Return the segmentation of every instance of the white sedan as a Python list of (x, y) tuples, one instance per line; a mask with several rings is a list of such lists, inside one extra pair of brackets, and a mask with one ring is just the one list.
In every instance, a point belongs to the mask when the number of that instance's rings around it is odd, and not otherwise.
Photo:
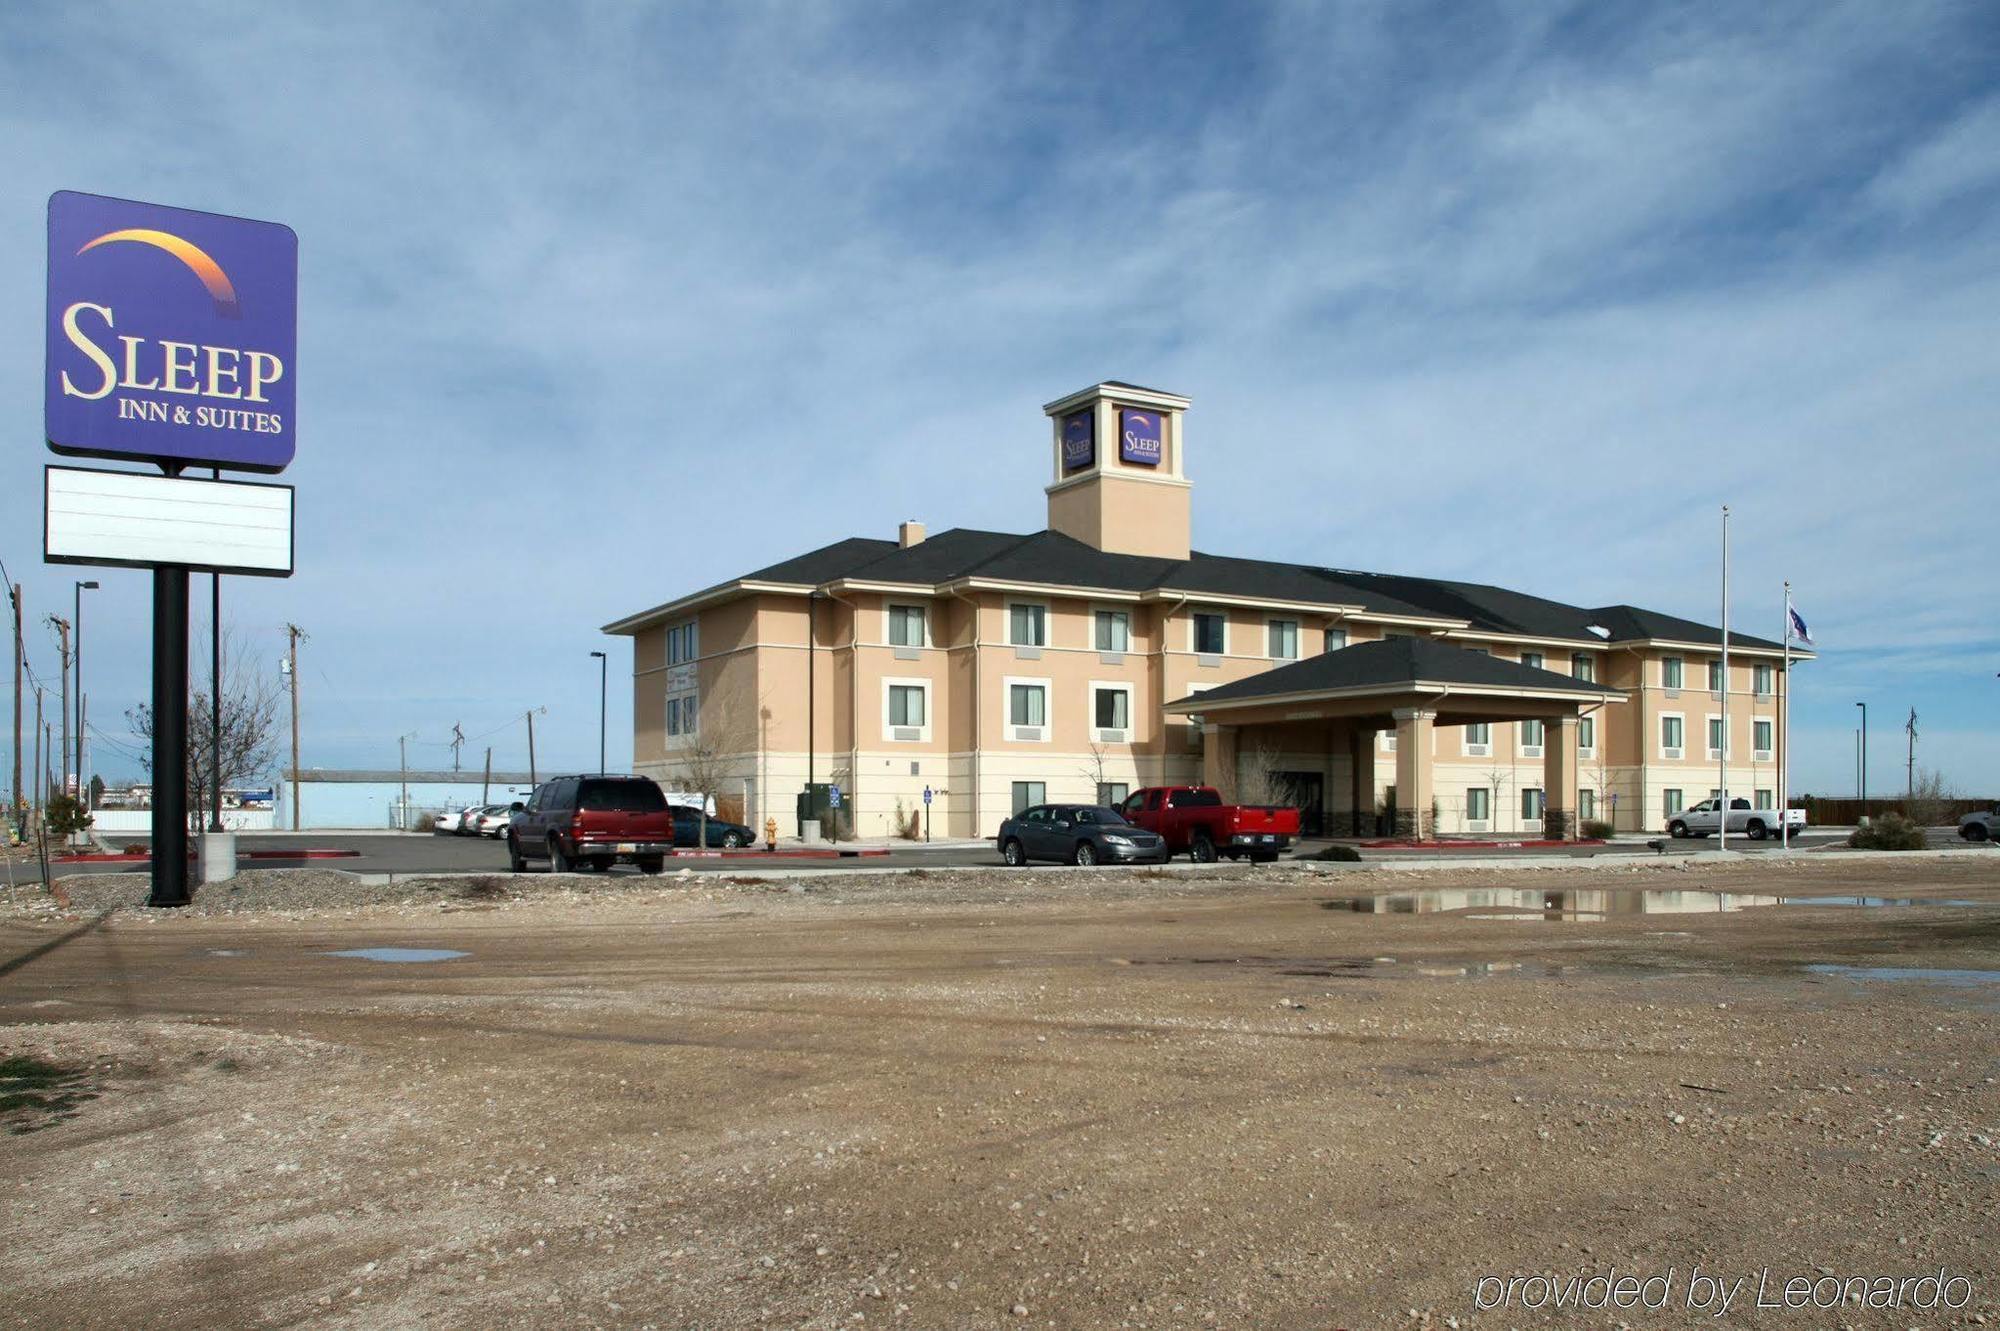
[(464, 835), (468, 818), (478, 811), (474, 808), (469, 807), (458, 810), (449, 810), (435, 816), (432, 831), (439, 834)]
[(513, 813), (511, 805), (489, 805), (477, 810), (468, 823), (471, 834), (497, 839), (501, 838), (512, 821)]

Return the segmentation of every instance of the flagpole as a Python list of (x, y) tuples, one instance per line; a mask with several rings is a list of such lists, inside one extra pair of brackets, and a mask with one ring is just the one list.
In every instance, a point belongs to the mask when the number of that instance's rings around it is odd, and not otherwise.
[(1721, 729), (1719, 756), (1718, 849), (1726, 851), (1728, 834), (1727, 824), (1730, 811), (1727, 777), (1727, 761), (1730, 733), (1728, 710), (1729, 698), (1729, 507), (1725, 503), (1722, 507), (1722, 546), (1721, 677), (1720, 683)]
[(1781, 690), (1780, 743), (1779, 764), (1780, 794), (1778, 810), (1781, 827), (1781, 848), (1789, 850), (1789, 646), (1792, 631), (1791, 618), (1790, 585), (1787, 579), (1784, 584), (1784, 619), (1781, 637), (1783, 652), (1783, 664), (1780, 682)]

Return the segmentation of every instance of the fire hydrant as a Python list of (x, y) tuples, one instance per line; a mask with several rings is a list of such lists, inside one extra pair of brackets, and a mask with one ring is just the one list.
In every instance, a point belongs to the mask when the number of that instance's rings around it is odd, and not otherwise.
[(767, 852), (775, 853), (778, 834), (778, 825), (774, 817), (767, 817), (764, 827), (764, 836)]

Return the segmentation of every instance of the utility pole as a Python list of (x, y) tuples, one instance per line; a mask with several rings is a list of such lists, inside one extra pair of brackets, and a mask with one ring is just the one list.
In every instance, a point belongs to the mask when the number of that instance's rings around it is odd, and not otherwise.
[(492, 749), (489, 745), (485, 751), (485, 763), (482, 784), (482, 791), (481, 806), (484, 807), (490, 800), (491, 758)]
[(1917, 737), (1917, 714), (1912, 706), (1905, 728), (1908, 738), (1908, 745), (1906, 763), (1906, 801), (1914, 797), (1914, 748)]
[(526, 713), (528, 749), (531, 787), (536, 784), (536, 768), (534, 742), (534, 712), (531, 710)]
[(60, 779), (59, 791), (67, 791), (69, 772), (70, 707), (70, 672), (71, 662), (69, 622), (52, 614), (47, 621), (58, 633), (61, 671), (62, 734), (63, 750), (55, 767)]
[(453, 728), (451, 746), (453, 754), (453, 769), (455, 773), (461, 771), (460, 760), (460, 752), (465, 741), (461, 726), (456, 722)]
[(23, 714), (22, 707), (24, 656), (21, 623), (21, 589), (18, 583), (8, 588), (12, 617), (13, 660), (14, 664), (13, 712), (12, 781), (9, 797), (12, 802), (7, 814), (11, 821), (21, 816), (22, 792), (22, 758), (21, 749)]
[(288, 638), (287, 672), (290, 682), (291, 726), (291, 758), (292, 780), (291, 797), (292, 831), (300, 830), (302, 782), (300, 770), (299, 675), (297, 661), (298, 640), (307, 635), (294, 624), (286, 623)]
[(406, 745), (407, 739), (413, 737), (415, 732), (399, 736), (399, 758), (401, 778), (401, 788), (398, 818), (398, 830), (409, 831), (407, 780), (407, 754)]
[(73, 596), (75, 707), (76, 720), (74, 754), (78, 799), (87, 802), (87, 785), (85, 777), (85, 703), (82, 674), (83, 642), (81, 611), (81, 591), (98, 589), (100, 584), (96, 580), (74, 581)]
[(38, 827), (40, 810), (42, 805), (46, 764), (43, 744), (45, 729), (43, 718), (43, 686), (38, 683), (35, 687), (35, 716), (34, 727), (35, 755), (33, 776), (34, 782), (32, 806), (32, 820)]

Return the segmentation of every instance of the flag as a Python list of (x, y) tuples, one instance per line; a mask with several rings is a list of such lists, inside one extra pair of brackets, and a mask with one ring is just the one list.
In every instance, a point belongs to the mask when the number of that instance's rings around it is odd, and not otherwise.
[(1788, 638), (1800, 641), (1810, 646), (1814, 644), (1805, 621), (1796, 609), (1788, 604), (1787, 608), (1788, 624), (1787, 634)]

